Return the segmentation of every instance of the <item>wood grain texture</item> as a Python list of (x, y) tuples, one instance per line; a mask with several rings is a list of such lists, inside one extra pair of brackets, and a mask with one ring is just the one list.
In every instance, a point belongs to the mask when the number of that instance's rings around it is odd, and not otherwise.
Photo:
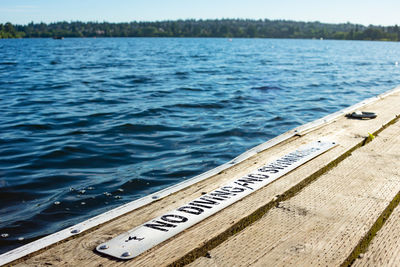
[[(16, 262), (23, 266), (46, 266), (50, 264), (58, 266), (117, 266), (121, 265), (138, 266), (161, 266), (170, 264), (179, 259), (191, 251), (201, 246), (230, 227), (234, 223), (250, 214), (270, 201), (276, 196), (294, 187), (304, 179), (322, 168), (362, 141), (370, 132), (374, 132), (393, 119), (400, 113), (400, 94), (396, 93), (368, 105), (364, 110), (378, 112), (378, 117), (373, 120), (353, 120), (342, 117), (331, 123), (318, 128), (302, 136), (293, 138), (258, 154), (247, 160), (217, 175), (148, 205), (107, 223), (93, 230), (81, 234), (72, 239), (51, 247), (35, 255)], [(134, 259), (127, 262), (113, 260), (95, 253), (94, 250), (97, 245), (160, 215), (176, 208), (200, 196), (202, 192), (208, 192), (236, 178), (240, 177), (265, 164), (281, 156), (293, 151), (301, 145), (317, 140), (322, 137), (335, 140), (340, 144), (333, 149), (298, 168), (271, 184), (198, 224), (192, 227), (175, 237), (157, 246)], [(284, 208), (273, 210), (270, 214), (274, 212), (284, 213)], [(290, 201), (281, 205), (289, 205), (289, 209), (297, 209), (291, 206)], [(335, 203), (330, 204), (340, 210), (341, 206)], [(304, 216), (299, 216), (299, 224)]]
[[(360, 266), (400, 266), (400, 206), (398, 206), (393, 212), (383, 226), (370, 243), (366, 252), (360, 255), (360, 257), (351, 265), (357, 267)], [(400, 157), (396, 160), (400, 161)]]
[(354, 248), (371, 227), (390, 202), (400, 190), (400, 127), (400, 121), (386, 129), (370, 143), (354, 152), (335, 168), (326, 173), (295, 196), (287, 201), (280, 203), (260, 220), (209, 252), (211, 258), (200, 258), (189, 266), (322, 266), (339, 266), (348, 256)]

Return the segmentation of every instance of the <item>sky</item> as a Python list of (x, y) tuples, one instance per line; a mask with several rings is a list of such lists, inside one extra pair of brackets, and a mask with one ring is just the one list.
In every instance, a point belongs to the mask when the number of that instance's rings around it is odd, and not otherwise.
[(400, 0), (333, 0), (329, 1), (317, 0), (218, 0), (0, 0), (0, 23), (26, 24), (32, 21), (36, 23), (41, 22), (47, 23), (61, 21), (97, 21), (118, 22), (190, 19), (210, 19), (233, 18), (264, 19), (281, 19), (301, 21), (317, 21), (329, 23), (344, 23), (348, 22), (366, 25), (380, 25), (384, 26), (400, 24)]

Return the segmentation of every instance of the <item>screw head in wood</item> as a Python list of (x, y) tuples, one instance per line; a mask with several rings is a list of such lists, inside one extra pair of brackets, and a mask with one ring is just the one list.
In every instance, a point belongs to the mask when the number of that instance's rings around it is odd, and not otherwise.
[(110, 248), (109, 247), (109, 246), (105, 244), (99, 247), (102, 251), (103, 250)]
[(131, 256), (131, 253), (129, 252), (125, 252), (120, 256), (123, 257), (127, 257)]

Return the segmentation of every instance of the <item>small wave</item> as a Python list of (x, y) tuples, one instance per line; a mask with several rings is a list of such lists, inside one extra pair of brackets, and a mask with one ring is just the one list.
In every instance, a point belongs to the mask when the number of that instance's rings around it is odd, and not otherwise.
[(155, 91), (155, 92), (150, 94), (149, 96), (152, 97), (164, 97), (170, 94), (172, 92), (166, 91)]
[(208, 56), (206, 55), (192, 55), (189, 57), (203, 60), (208, 60)]
[(169, 113), (170, 111), (169, 109), (163, 108), (151, 108), (149, 109), (135, 113), (132, 115), (136, 118), (152, 116), (158, 116), (165, 113)]
[(196, 88), (188, 87), (182, 87), (177, 89), (188, 91), (204, 91), (200, 88)]
[(215, 69), (197, 69), (199, 70), (194, 70), (195, 73), (212, 74), (216, 74), (220, 72), (219, 71)]
[(80, 148), (72, 146), (65, 146), (60, 148), (59, 148), (52, 151), (48, 152), (40, 157), (42, 159), (40, 160), (54, 159), (58, 159), (60, 158), (65, 159), (71, 154), (81, 154), (86, 152), (86, 151)]
[(187, 177), (192, 177), (199, 173), (202, 170), (193, 168), (191, 169), (183, 169), (179, 170), (171, 169), (170, 171), (160, 170), (155, 173), (157, 173), (156, 176), (162, 176), (168, 178), (176, 178), (173, 180), (177, 180)]
[(84, 117), (79, 118), (79, 119), (76, 117), (72, 118), (71, 117), (71, 121), (64, 123), (63, 122), (60, 126), (67, 128), (83, 128), (87, 127), (92, 126), (95, 120), (90, 120)]
[(69, 132), (68, 132), (62, 135), (68, 136), (81, 135), (82, 135), (90, 133), (88, 131), (78, 130), (74, 130)]
[(328, 71), (324, 69), (325, 70), (314, 70), (313, 73), (316, 74), (321, 74), (332, 73), (332, 71), (329, 71), (328, 73)]
[(49, 87), (52, 89), (62, 89), (70, 87), (70, 84), (66, 83), (61, 83), (57, 84), (53, 84)]
[(271, 90), (281, 90), (282, 88), (278, 86), (262, 86), (258, 87), (252, 87), (252, 89), (264, 91)]
[(12, 65), (16, 65), (19, 63), (15, 62), (0, 62), (0, 65), (8, 65), (8, 66)]
[(316, 66), (322, 66), (322, 67), (334, 65), (333, 64), (332, 62), (320, 62), (322, 63), (317, 63)]
[(90, 118), (105, 117), (109, 117), (113, 115), (115, 113), (105, 112), (100, 112), (98, 113), (94, 113), (87, 116)]
[(269, 60), (260, 60), (261, 65), (269, 65), (275, 61)]
[(204, 135), (205, 138), (222, 137), (233, 137), (231, 136), (239, 137), (244, 136), (246, 133), (247, 132), (242, 130), (238, 128), (237, 129), (233, 129), (222, 131), (210, 133)]
[(111, 127), (113, 128), (107, 130), (107, 132), (129, 133), (147, 133), (165, 131), (172, 131), (181, 129), (178, 127), (170, 127), (158, 124), (139, 124), (126, 123)]
[(270, 121), (280, 121), (284, 120), (284, 118), (280, 116), (275, 116), (275, 117), (269, 120)]
[(123, 101), (116, 99), (106, 99), (101, 97), (97, 97), (97, 98), (88, 99), (84, 102), (87, 103), (100, 103), (110, 105), (115, 105), (123, 103)]
[(0, 138), (0, 145), (9, 144), (22, 144), (29, 143), (31, 140), (28, 138), (20, 137), (16, 137), (12, 136), (14, 137), (4, 138)]
[(126, 75), (112, 78), (115, 80), (120, 80), (127, 81), (132, 84), (136, 84), (147, 83), (152, 81), (152, 78), (147, 76), (136, 75), (128, 74), (130, 75)]
[(359, 66), (367, 66), (372, 65), (372, 62), (355, 62), (354, 65)]
[(75, 145), (67, 145), (53, 149), (44, 153), (31, 162), (29, 168), (38, 170), (46, 168), (47, 165), (54, 169), (83, 169), (96, 168), (100, 166), (103, 168), (109, 168), (121, 166), (127, 163), (130, 155), (128, 151), (117, 150), (112, 147), (104, 146), (101, 145), (89, 147), (86, 144), (83, 143)]
[(225, 79), (228, 81), (244, 81), (251, 80), (247, 77), (229, 77)]
[(42, 105), (47, 105), (54, 104), (54, 101), (50, 100), (37, 100), (39, 99), (32, 100), (18, 99), (20, 100), (16, 103), (12, 104), (12, 106), (17, 107), (27, 107), (33, 105), (41, 106)]
[(111, 78), (114, 80), (131, 80), (137, 78), (137, 76), (135, 75), (129, 74), (131, 75), (127, 75), (115, 77)]
[(34, 200), (41, 197), (46, 195), (46, 194), (42, 192), (38, 192), (37, 190), (30, 190), (30, 189), (35, 187), (30, 183), (28, 184), (21, 184), (17, 186), (13, 186), (6, 189), (2, 192), (2, 199), (6, 199), (7, 201), (14, 202), (19, 202), (22, 200), (28, 201), (30, 200)]
[(179, 71), (175, 72), (175, 75), (180, 76), (185, 76), (189, 74), (189, 72), (182, 71)]
[(197, 104), (176, 104), (169, 107), (187, 108), (207, 109), (221, 109), (226, 107), (227, 106), (217, 103), (201, 103)]
[(327, 100), (332, 100), (325, 97), (317, 97), (315, 98), (311, 98), (306, 101), (309, 102), (325, 102)]
[(89, 64), (85, 65), (82, 65), (78, 67), (72, 68), (70, 69), (77, 70), (83, 70), (98, 69), (103, 69), (104, 67), (104, 65), (98, 64), (99, 65), (93, 64)]
[(148, 83), (154, 80), (151, 79), (153, 78), (143, 76), (142, 77), (138, 77), (132, 80), (131, 79), (131, 83), (135, 84), (139, 84)]
[(304, 112), (314, 112), (327, 113), (328, 111), (328, 109), (321, 107), (313, 107), (311, 108), (299, 108), (295, 109), (295, 112), (303, 113)]
[(183, 80), (188, 79), (189, 73), (190, 72), (178, 71), (176, 73), (175, 71), (175, 76), (179, 79)]
[(54, 128), (54, 126), (50, 124), (20, 124), (12, 126), (12, 128), (26, 130), (31, 131), (46, 130), (50, 130)]
[(315, 82), (313, 83), (312, 83), (308, 86), (313, 87), (320, 87), (321, 85), (321, 83)]

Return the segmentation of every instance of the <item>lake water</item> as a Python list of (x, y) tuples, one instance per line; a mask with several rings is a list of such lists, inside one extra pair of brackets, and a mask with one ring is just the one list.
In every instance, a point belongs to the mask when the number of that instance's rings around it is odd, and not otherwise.
[(40, 39), (0, 40), (0, 253), (77, 223), (83, 220), (194, 176), (226, 162), (243, 152), (288, 130), (388, 90), (400, 84), (400, 43), (382, 42), (300, 40), (254, 39), (235, 39), (123, 38), (104, 39), (66, 39), (62, 40)]

